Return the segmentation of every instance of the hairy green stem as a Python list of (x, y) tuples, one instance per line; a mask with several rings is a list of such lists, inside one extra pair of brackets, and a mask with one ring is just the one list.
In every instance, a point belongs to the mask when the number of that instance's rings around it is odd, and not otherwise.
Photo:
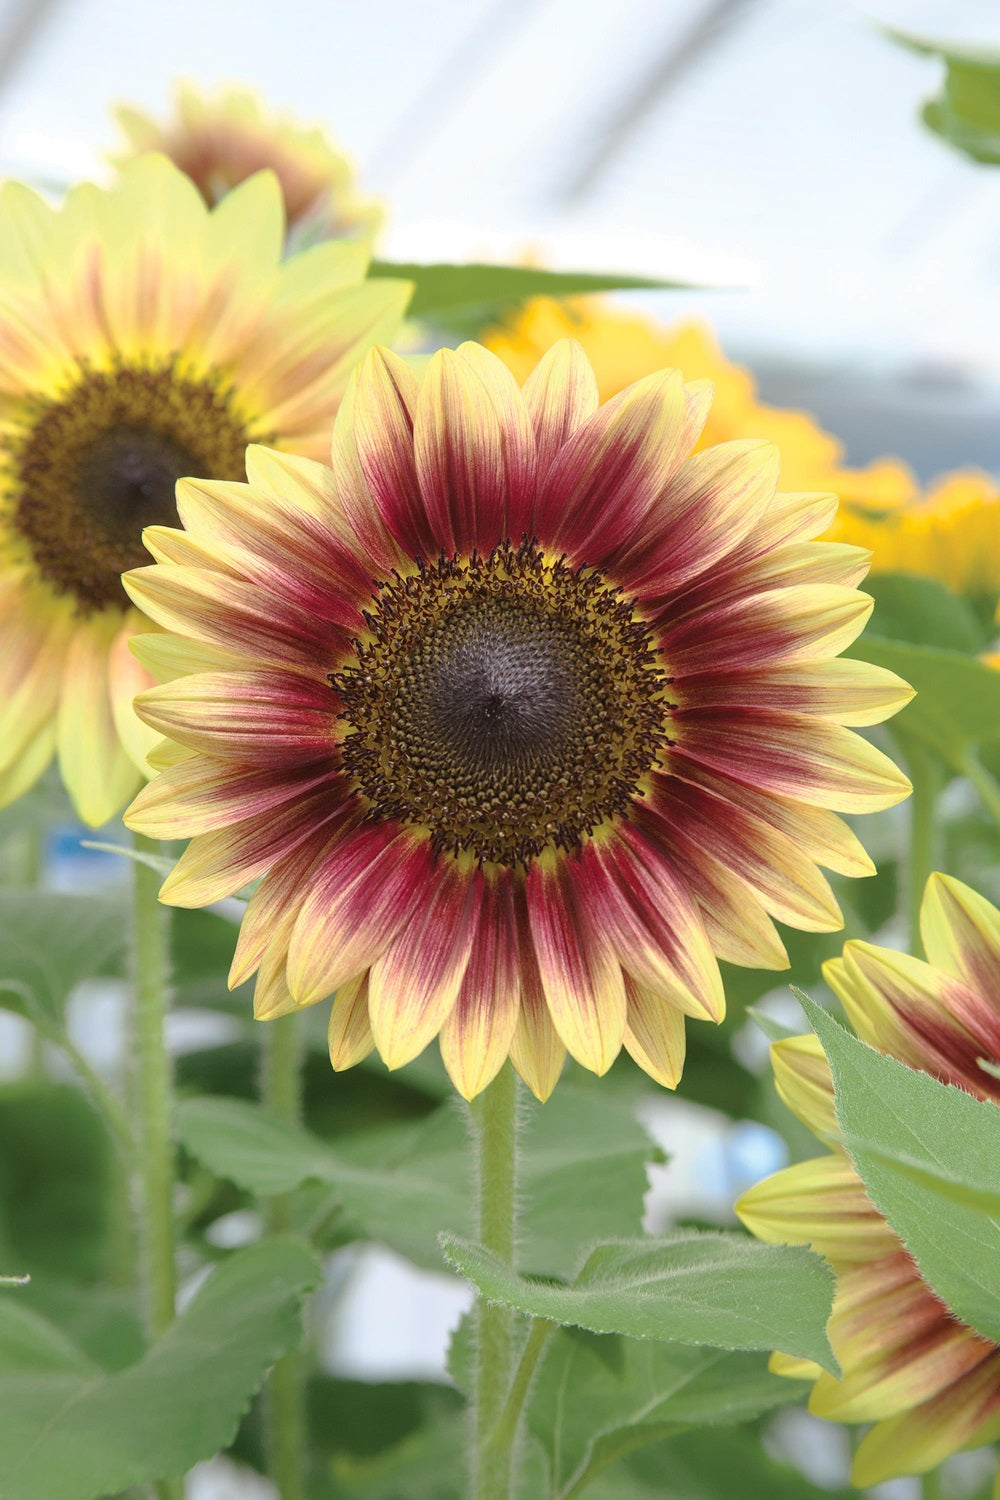
[(920, 909), (927, 880), (935, 865), (937, 843), (936, 806), (941, 779), (940, 767), (935, 759), (922, 749), (915, 746), (908, 753), (907, 762), (913, 789), (909, 805), (911, 821), (907, 900), (911, 952), (918, 957), (922, 952), (920, 925)]
[[(476, 1128), (476, 1152), (480, 1243), (509, 1265), (513, 1265), (516, 1239), (517, 1078), (508, 1062), (499, 1074), (471, 1106)], [(503, 1416), (511, 1383), (513, 1358), (513, 1314), (510, 1309), (480, 1299), (476, 1308), (476, 1358), (474, 1392), (473, 1500), (510, 1500), (513, 1431), (509, 1442), (494, 1443), (490, 1441)]]
[(512, 1377), (506, 1399), (497, 1422), (487, 1439), (487, 1450), (510, 1450), (516, 1436), (517, 1428), (534, 1372), (549, 1337), (559, 1325), (546, 1319), (532, 1317), (528, 1334)]
[[(307, 1421), (305, 1405), (304, 1365), (301, 1353), (293, 1351), (280, 1358), (271, 1372), (264, 1398), (264, 1416), (270, 1476), (282, 1500), (306, 1500), (306, 1473)], [(269, 1022), (263, 1027), (262, 1100), (270, 1112), (288, 1123), (297, 1123), (301, 1116), (301, 1030), (294, 1014)], [(268, 1205), (267, 1226), (272, 1233), (288, 1232), (293, 1226), (293, 1194), (275, 1196)]]
[[(161, 1334), (175, 1316), (175, 1274), (173, 1206), (174, 1158), (172, 1135), (172, 1067), (165, 1037), (169, 979), (169, 912), (158, 902), (159, 875), (139, 860), (133, 861), (133, 1008), (136, 1124), (138, 1152), (140, 1223), (142, 1233), (147, 1324), (152, 1335)], [(138, 834), (135, 841), (137, 853), (157, 849), (155, 843)]]
[[(41, 887), (44, 868), (45, 830), (38, 826), (32, 826), (11, 835), (5, 842), (0, 863), (3, 884), (32, 889)], [(45, 1035), (38, 1025), (31, 1031), (28, 1076), (36, 1080), (44, 1079), (46, 1073), (45, 1060)]]
[[(142, 1282), (147, 1329), (152, 1338), (163, 1333), (175, 1316), (176, 1275), (173, 1207), (174, 1155), (172, 1132), (172, 1066), (164, 1032), (169, 993), (169, 911), (158, 902), (159, 874), (137, 859), (132, 862), (133, 899), (132, 928), (132, 1046), (133, 1077), (130, 1098), (135, 1115), (138, 1226), (142, 1252)], [(161, 1479), (152, 1487), (159, 1500), (183, 1500), (183, 1479)], [(136, 853), (157, 851), (156, 842), (136, 834)]]

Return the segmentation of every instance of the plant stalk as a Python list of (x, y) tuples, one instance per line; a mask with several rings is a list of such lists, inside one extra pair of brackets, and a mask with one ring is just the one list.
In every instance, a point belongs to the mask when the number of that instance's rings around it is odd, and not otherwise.
[[(513, 1314), (510, 1309), (480, 1299), (476, 1308), (476, 1358), (474, 1392), (473, 1500), (510, 1500), (513, 1447), (516, 1422), (505, 1424), (502, 1441), (490, 1441), (501, 1423), (511, 1387), (513, 1359)], [(480, 1243), (509, 1265), (513, 1266), (516, 1238), (517, 1082), (512, 1068), (508, 1062), (490, 1085), (471, 1105), (476, 1128), (476, 1152)]]
[[(173, 1069), (164, 1031), (169, 997), (169, 911), (158, 901), (159, 874), (137, 859), (133, 863), (132, 985), (133, 1077), (131, 1100), (135, 1113), (138, 1226), (142, 1251), (142, 1275), (147, 1331), (152, 1339), (163, 1333), (175, 1316), (176, 1276), (173, 1206), (174, 1152), (172, 1133)], [(182, 1478), (160, 1479), (152, 1488), (160, 1500), (180, 1500), (184, 1492)], [(156, 852), (156, 842), (136, 834), (136, 852)]]
[[(305, 1373), (302, 1353), (292, 1350), (277, 1362), (271, 1372), (264, 1396), (264, 1415), (269, 1474), (282, 1500), (306, 1500), (307, 1417), (305, 1403)], [(264, 1024), (261, 1098), (270, 1112), (287, 1123), (298, 1123), (301, 1117), (301, 1029), (296, 1015), (292, 1014)], [(293, 1227), (293, 1194), (276, 1195), (267, 1206), (267, 1227), (271, 1233), (286, 1233)]]

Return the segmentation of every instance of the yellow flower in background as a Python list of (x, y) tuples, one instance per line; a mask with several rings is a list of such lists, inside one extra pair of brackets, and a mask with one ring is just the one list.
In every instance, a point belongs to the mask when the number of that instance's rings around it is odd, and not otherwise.
[(834, 539), (870, 548), (873, 553), (873, 571), (911, 573), (938, 579), (955, 591), (976, 598), (991, 600), (1000, 592), (1000, 486), (985, 473), (972, 470), (945, 475), (912, 503), (880, 515), (845, 502), (841, 508), (829, 535)]
[(572, 337), (582, 345), (594, 369), (601, 400), (609, 398), (637, 379), (666, 366), (678, 368), (686, 379), (710, 379), (714, 387), (713, 405), (698, 446), (747, 437), (763, 438), (776, 444), (781, 456), (781, 485), (787, 490), (832, 490), (845, 500), (866, 503), (881, 511), (909, 502), (917, 492), (915, 478), (904, 463), (887, 458), (858, 471), (842, 467), (843, 443), (822, 429), (807, 412), (766, 406), (758, 401), (755, 382), (750, 372), (726, 359), (708, 328), (692, 321), (665, 328), (649, 318), (618, 309), (602, 299), (588, 298), (563, 302), (538, 298), (526, 304), (505, 326), (486, 331), (482, 341), (505, 361), (518, 379), (524, 379), (550, 345), (561, 337)]
[(561, 302), (541, 298), (529, 303), (504, 326), (488, 330), (483, 339), (521, 379), (556, 338), (572, 336), (581, 342), (593, 365), (603, 400), (634, 380), (667, 364), (677, 366), (687, 379), (709, 378), (715, 386), (714, 404), (701, 439), (702, 445), (753, 435), (774, 441), (781, 454), (781, 483), (786, 489), (832, 489), (842, 501), (827, 538), (871, 549), (873, 573), (908, 572), (936, 578), (965, 595), (994, 598), (1000, 591), (1000, 486), (987, 475), (973, 470), (946, 475), (922, 492), (908, 465), (889, 456), (858, 470), (843, 465), (843, 443), (823, 430), (809, 413), (761, 405), (751, 373), (726, 359), (708, 328), (684, 322), (665, 329), (649, 318), (622, 311), (599, 298)]
[[(835, 1421), (875, 1423), (855, 1452), (852, 1479), (860, 1487), (932, 1469), (953, 1452), (1000, 1439), (1000, 1349), (961, 1323), (932, 1292), (894, 1232), (878, 1213), (838, 1141), (831, 1074), (817, 1037), (804, 1035), (771, 1047), (776, 1086), (785, 1103), (833, 1153), (783, 1170), (752, 1188), (737, 1204), (737, 1212), (754, 1235), (772, 1243), (809, 1244), (830, 1262), (838, 1282), (828, 1333), (842, 1373), (839, 1379), (806, 1361), (776, 1354), (771, 1365), (778, 1373), (815, 1380), (809, 1409)], [(1000, 1102), (1000, 1082), (981, 1066), (981, 1059), (1000, 1065), (1000, 914), (989, 902), (959, 881), (937, 874), (928, 881), (921, 909), (921, 934), (929, 962), (863, 942), (847, 942), (842, 957), (825, 964), (824, 973), (859, 1037), (879, 1051), (988, 1101)]]
[(812, 540), (830, 523), (832, 495), (779, 494), (773, 445), (741, 440), (691, 454), (709, 413), (710, 389), (663, 369), (603, 404), (580, 346), (563, 340), (519, 386), (501, 362), (476, 344), (437, 352), (420, 373), (384, 349), (368, 355), (336, 419), (330, 469), (254, 447), (247, 454), (249, 484), (185, 481), (177, 489), (184, 531), (152, 526), (145, 535), (156, 564), (127, 575), (129, 595), (167, 632), (132, 643), (164, 683), (139, 698), (138, 713), (168, 738), (170, 763), (129, 808), (128, 825), (154, 837), (192, 839), (160, 895), (178, 906), (208, 905), (263, 875), (245, 911), (231, 982), (258, 973), (254, 1012), (264, 1019), (335, 996), (329, 1032), (334, 1067), (349, 1067), (376, 1047), (390, 1068), (408, 1063), (436, 1036), (455, 1087), (471, 1099), (510, 1058), (541, 1099), (553, 1090), (566, 1052), (601, 1075), (623, 1048), (658, 1082), (673, 1088), (683, 1067), (685, 1016), (719, 1021), (725, 1004), (717, 958), (773, 969), (789, 962), (771, 918), (811, 932), (839, 928), (843, 919), (820, 865), (851, 876), (871, 873), (871, 861), (837, 813), (891, 807), (910, 790), (905, 776), (851, 727), (882, 722), (912, 696), (899, 677), (838, 655), (861, 632), (872, 604), (856, 587), (868, 561), (857, 549)]
[(273, 170), (281, 186), (289, 232), (308, 231), (309, 238), (373, 238), (384, 216), (380, 204), (359, 194), (353, 163), (334, 146), (322, 128), (303, 126), (289, 116), (267, 110), (256, 95), (245, 89), (227, 88), (210, 98), (188, 84), (176, 86), (174, 117), (163, 124), (130, 106), (120, 106), (114, 113), (129, 142), (129, 150), (116, 158), (116, 164), (123, 165), (136, 155), (152, 151), (167, 155), (195, 184), (209, 206), (213, 206), (234, 188), (261, 169)]
[(408, 283), (364, 280), (367, 254), (359, 245), (329, 242), (282, 262), (285, 225), (277, 179), (262, 172), (210, 212), (189, 179), (162, 157), (149, 154), (131, 165), (111, 191), (80, 185), (57, 210), (20, 183), (0, 187), (0, 432), (0, 806), (8, 803), (35, 783), (54, 755), (81, 818), (96, 826), (117, 812), (135, 791), (153, 737), (132, 712), (132, 697), (150, 681), (126, 647), (140, 620), (120, 585), (120, 573), (145, 559), (140, 536), (145, 525), (175, 521), (174, 484), (184, 474), (242, 479), (246, 443), (260, 439), (307, 456), (326, 455), (333, 418), (353, 366), (372, 342), (394, 336), (410, 293)]

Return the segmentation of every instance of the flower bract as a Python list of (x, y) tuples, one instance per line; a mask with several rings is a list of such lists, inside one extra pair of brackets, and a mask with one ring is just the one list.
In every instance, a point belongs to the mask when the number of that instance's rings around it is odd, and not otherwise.
[[(959, 1322), (927, 1285), (900, 1240), (876, 1210), (838, 1139), (830, 1070), (817, 1038), (805, 1036), (776, 1043), (771, 1050), (777, 1089), (788, 1106), (833, 1151), (783, 1170), (749, 1190), (736, 1207), (745, 1224), (760, 1238), (778, 1243), (809, 1244), (827, 1259), (836, 1273), (837, 1287), (828, 1333), (842, 1372), (839, 1379), (806, 1362), (776, 1354), (771, 1364), (779, 1373), (815, 1379), (809, 1406), (818, 1415), (839, 1421), (875, 1423), (856, 1449), (852, 1477), (857, 1485), (873, 1485), (896, 1475), (926, 1472), (958, 1449), (1000, 1439), (1000, 1349)], [(921, 909), (921, 933), (928, 961), (854, 940), (823, 971), (858, 1035), (877, 1050), (984, 1099), (1000, 1102), (1000, 1081), (980, 1063), (1000, 1064), (1000, 914), (989, 902), (956, 879), (934, 874), (928, 882)]]
[(846, 727), (881, 721), (911, 696), (893, 674), (836, 655), (862, 628), (871, 604), (855, 587), (868, 562), (862, 551), (811, 540), (830, 523), (833, 496), (776, 493), (777, 453), (769, 443), (733, 442), (691, 454), (709, 410), (710, 387), (660, 370), (600, 406), (593, 373), (578, 345), (562, 341), (520, 386), (501, 362), (476, 344), (436, 353), (421, 375), (385, 349), (368, 355), (336, 419), (331, 469), (252, 447), (246, 484), (187, 480), (177, 490), (184, 531), (152, 526), (145, 536), (157, 563), (127, 576), (129, 594), (169, 635), (139, 638), (137, 653), (165, 681), (138, 700), (142, 718), (169, 739), (164, 772), (134, 802), (127, 821), (149, 835), (192, 840), (161, 894), (182, 906), (211, 902), (262, 876), (243, 921), (232, 981), (257, 973), (256, 1013), (272, 1016), (335, 994), (330, 1035), (334, 1066), (348, 1066), (375, 1046), (390, 1068), (407, 1063), (437, 1035), (453, 1082), (469, 1098), (488, 1084), (508, 1055), (540, 1098), (552, 1091), (566, 1052), (602, 1074), (624, 1046), (651, 1076), (672, 1087), (682, 1071), (685, 1016), (719, 1020), (725, 1000), (716, 958), (776, 969), (788, 963), (772, 917), (807, 930), (832, 930), (843, 921), (819, 864), (855, 876), (873, 867), (837, 812), (886, 808), (907, 794), (908, 782), (884, 755)]
[(308, 455), (322, 453), (351, 369), (373, 340), (393, 335), (408, 300), (407, 283), (364, 280), (367, 253), (355, 245), (328, 243), (282, 263), (284, 223), (277, 181), (260, 173), (211, 213), (187, 178), (162, 157), (149, 155), (132, 164), (112, 191), (77, 186), (58, 210), (15, 182), (0, 188), (5, 243), (0, 251), (0, 389), (3, 465), (0, 475), (0, 677), (3, 687), (0, 806), (30, 788), (56, 753), (64, 782), (83, 820), (96, 826), (121, 809), (140, 782), (145, 753), (154, 739), (131, 711), (133, 695), (150, 681), (126, 648), (138, 620), (120, 584), (120, 572), (143, 561), (142, 527), (175, 521), (174, 483), (182, 474), (241, 479), (247, 442), (261, 440)]

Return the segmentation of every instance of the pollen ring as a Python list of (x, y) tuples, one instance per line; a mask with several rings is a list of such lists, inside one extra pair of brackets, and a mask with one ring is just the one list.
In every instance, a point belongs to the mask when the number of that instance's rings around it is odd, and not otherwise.
[(548, 846), (573, 848), (600, 825), (624, 812), (669, 741), (669, 683), (647, 624), (600, 572), (547, 559), (535, 543), (525, 541), (517, 550), (505, 541), (488, 557), (444, 558), (381, 584), (366, 639), (355, 643), (355, 659), (332, 676), (346, 730), (342, 747), (343, 767), (374, 814), (427, 827), (436, 849), (458, 855), (469, 849), (480, 862), (525, 866)]

